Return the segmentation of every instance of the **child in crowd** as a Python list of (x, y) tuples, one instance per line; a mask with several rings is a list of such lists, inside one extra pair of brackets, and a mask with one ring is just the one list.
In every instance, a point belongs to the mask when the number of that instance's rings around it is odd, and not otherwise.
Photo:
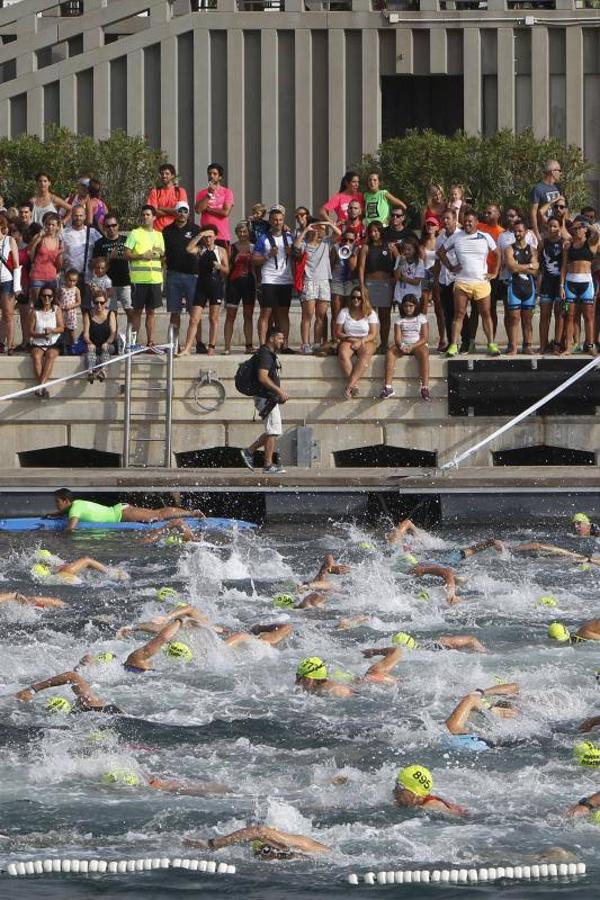
[(109, 308), (114, 308), (113, 297), (114, 292), (113, 289), (112, 281), (107, 274), (107, 259), (104, 257), (98, 257), (93, 260), (92, 270), (93, 274), (89, 278), (87, 284), (90, 302), (86, 305), (89, 309), (94, 298), (100, 294), (104, 295), (108, 300)]
[(59, 293), (58, 304), (62, 311), (65, 329), (64, 334), (68, 346), (72, 346), (76, 340), (76, 332), (78, 328), (78, 319), (77, 310), (81, 308), (81, 295), (78, 286), (78, 272), (74, 269), (69, 269), (65, 274), (64, 281)]
[(386, 352), (384, 385), (379, 395), (379, 399), (387, 399), (395, 395), (392, 383), (396, 360), (402, 357), (413, 355), (417, 360), (421, 381), (421, 398), (427, 401), (431, 399), (429, 387), (429, 352), (428, 348), (429, 330), (427, 318), (419, 312), (418, 300), (414, 294), (406, 293), (401, 301), (399, 317), (394, 321), (394, 345)]
[(259, 238), (266, 234), (269, 230), (269, 223), (265, 216), (267, 211), (266, 206), (260, 202), (252, 205), (251, 213), (248, 219), (250, 227), (250, 241), (255, 245)]
[(464, 186), (458, 182), (453, 182), (450, 187), (449, 196), (449, 207), (455, 210), (459, 224), (462, 226), (464, 209), (466, 208), (465, 191)]
[(422, 294), (422, 283), (426, 275), (424, 264), (419, 252), (419, 246), (416, 239), (405, 239), (400, 246), (394, 270), (395, 287), (394, 292), (394, 302), (400, 306), (404, 297), (409, 294), (420, 302)]

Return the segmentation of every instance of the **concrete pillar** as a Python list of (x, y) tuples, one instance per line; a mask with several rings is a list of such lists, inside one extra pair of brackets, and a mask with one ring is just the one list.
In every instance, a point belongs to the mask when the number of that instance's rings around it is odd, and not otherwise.
[(549, 133), (549, 58), (548, 54), (549, 50), (548, 28), (536, 25), (532, 30), (532, 58), (531, 62), (532, 84), (532, 127), (536, 138), (546, 138)]
[(279, 159), (277, 150), (279, 142), (278, 87), (278, 67), (277, 34), (276, 29), (266, 29), (261, 32), (262, 61), (261, 94), (261, 132), (262, 138), (261, 157), (261, 185), (263, 201), (268, 205), (274, 202), (278, 202), (279, 190)]
[(296, 161), (295, 172), (295, 196), (300, 203), (300, 198), (309, 198), (313, 196), (312, 159), (313, 125), (313, 117), (309, 112), (312, 107), (312, 87), (313, 81), (311, 32), (307, 29), (302, 29), (295, 32), (296, 39), (295, 48), (295, 133), (296, 137), (295, 156)]
[(195, 148), (194, 169), (194, 188), (196, 192), (207, 184), (206, 168), (211, 160), (211, 126), (210, 103), (211, 80), (210, 59), (210, 32), (206, 29), (194, 29), (194, 66), (193, 121)]
[(397, 74), (413, 74), (413, 40), (412, 29), (408, 27), (399, 27), (395, 29), (396, 43), (396, 66), (395, 70)]
[(332, 193), (339, 181), (340, 173), (345, 171), (347, 163), (346, 156), (346, 72), (345, 33), (343, 29), (331, 28), (328, 32), (328, 103), (330, 130), (328, 183)]
[(583, 88), (583, 29), (579, 26), (571, 26), (566, 29), (566, 131), (568, 142), (583, 147), (584, 135), (583, 100), (584, 95)]
[(43, 105), (43, 87), (39, 85), (27, 91), (27, 133), (30, 135), (37, 135), (42, 139), (44, 132)]
[(144, 135), (144, 71), (143, 50), (140, 49), (127, 54), (127, 130), (130, 135)]
[(244, 100), (245, 73), (244, 66), (244, 35), (242, 29), (233, 29), (228, 31), (227, 54), (227, 130), (228, 134), (227, 145), (227, 170), (235, 179), (235, 183), (228, 182), (238, 199), (237, 207), (245, 212), (247, 206), (243, 203), (245, 196), (245, 152), (244, 137), (245, 133)]
[(59, 94), (60, 121), (61, 125), (75, 131), (77, 126), (76, 101), (77, 103), (76, 82), (76, 77), (73, 73), (60, 79)]
[(6, 98), (1, 100), (0, 101), (0, 137), (10, 137), (10, 100)]
[(481, 91), (482, 74), (481, 69), (481, 45), (479, 29), (474, 27), (464, 29), (464, 128), (467, 133), (474, 134), (480, 133), (482, 125), (481, 116), (481, 108), (482, 104)]
[(16, 77), (19, 78), (28, 74), (36, 70), (36, 57), (34, 51), (29, 51), (16, 57)]
[(178, 147), (178, 105), (177, 86), (178, 82), (177, 59), (177, 37), (167, 37), (160, 42), (161, 63), (160, 97), (161, 109), (161, 145), (169, 160), (173, 160), (176, 166)]
[(497, 73), (498, 95), (498, 129), (514, 129), (515, 121), (515, 67), (514, 34), (512, 27), (500, 27), (497, 33)]
[(110, 124), (111, 119), (110, 108), (110, 97), (111, 93), (110, 84), (110, 63), (107, 61), (95, 64), (93, 72), (93, 135), (96, 140), (103, 140), (109, 138), (111, 129)]
[(365, 153), (374, 153), (381, 142), (382, 125), (381, 120), (380, 54), (379, 49), (379, 37), (377, 29), (363, 29), (362, 35), (362, 146)]
[(430, 31), (430, 74), (447, 74), (448, 70), (447, 41), (446, 38), (446, 28), (432, 28)]
[(103, 29), (99, 27), (94, 27), (83, 32), (83, 48), (84, 52), (92, 51), (104, 45), (104, 38)]

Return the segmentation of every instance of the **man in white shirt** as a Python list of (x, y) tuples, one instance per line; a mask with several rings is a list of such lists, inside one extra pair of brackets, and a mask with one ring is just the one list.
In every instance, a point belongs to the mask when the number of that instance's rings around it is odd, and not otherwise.
[[(455, 276), (448, 267), (443, 265), (438, 257), (434, 266), (434, 279), (433, 292), (434, 302), (439, 304), (442, 311), (445, 325), (445, 335), (440, 330), (438, 351), (445, 352), (451, 341), (454, 310), (453, 289)], [(444, 227), (436, 239), (435, 248), (436, 253), (443, 247), (448, 239), (457, 231), (463, 231), (458, 224), (456, 209), (448, 207), (441, 216)], [(463, 324), (461, 339), (464, 346), (468, 345), (468, 315), (466, 315)], [(455, 264), (458, 262), (455, 253), (451, 251), (448, 258), (449, 263)]]
[[(477, 303), (488, 345), (488, 354), (495, 356), (500, 355), (500, 350), (493, 340), (493, 327), (490, 298), (491, 288), (490, 280), (497, 276), (500, 262), (500, 258), (495, 241), (490, 235), (478, 229), (478, 214), (473, 210), (467, 209), (464, 214), (464, 232), (455, 231), (438, 251), (437, 255), (443, 265), (456, 276), (453, 295), (454, 301), (454, 316), (452, 326), (451, 342), (446, 352), (447, 357), (455, 357), (458, 353), (458, 343), (468, 302)], [(491, 251), (495, 256), (494, 270), (488, 272), (487, 257)], [(448, 256), (452, 250), (458, 262), (451, 263)]]
[(103, 235), (93, 227), (85, 225), (86, 212), (83, 206), (74, 205), (71, 212), (71, 225), (65, 228), (62, 236), (63, 248), (63, 271), (66, 272), (70, 269), (74, 269), (79, 273), (78, 286), (81, 292), (83, 306), (90, 306), (84, 293), (86, 276), (91, 275), (91, 267), (94, 245)]
[(293, 352), (288, 347), (289, 325), (289, 312), (292, 296), (293, 276), (290, 256), (294, 238), (284, 224), (285, 210), (284, 206), (276, 205), (269, 210), (269, 231), (258, 238), (253, 255), (254, 262), (261, 267), (261, 289), (259, 295), (260, 313), (258, 323), (258, 334), (261, 345), (265, 343), (269, 324), (272, 318), (286, 338), (281, 353)]

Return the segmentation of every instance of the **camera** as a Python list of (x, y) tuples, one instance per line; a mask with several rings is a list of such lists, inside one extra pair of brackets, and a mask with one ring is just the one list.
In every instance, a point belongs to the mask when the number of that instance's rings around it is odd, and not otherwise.
[(349, 259), (352, 255), (353, 251), (353, 247), (348, 244), (342, 244), (338, 249), (338, 255), (341, 260), (345, 260)]

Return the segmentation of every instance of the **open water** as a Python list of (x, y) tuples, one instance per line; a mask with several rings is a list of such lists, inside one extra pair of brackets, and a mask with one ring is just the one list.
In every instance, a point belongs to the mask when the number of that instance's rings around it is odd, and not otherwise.
[[(13, 860), (43, 858), (128, 858), (196, 855), (182, 846), (182, 836), (213, 837), (256, 822), (311, 836), (333, 848), (329, 858), (268, 864), (254, 859), (248, 847), (227, 847), (213, 857), (237, 865), (237, 875), (220, 877), (173, 871), (104, 877), (64, 875), (13, 879), (0, 874), (0, 898), (164, 898), (193, 896), (262, 898), (433, 897), (598, 897), (600, 825), (565, 819), (564, 810), (579, 797), (600, 788), (597, 770), (580, 768), (571, 755), (579, 721), (600, 712), (600, 690), (593, 675), (600, 661), (596, 645), (557, 646), (544, 637), (548, 622), (557, 617), (571, 626), (599, 615), (600, 569), (583, 570), (569, 561), (486, 551), (456, 567), (466, 580), (460, 605), (448, 608), (440, 581), (407, 576), (402, 547), (388, 548), (379, 532), (326, 520), (319, 526), (279, 526), (236, 537), (209, 536), (206, 543), (175, 548), (146, 545), (133, 535), (1, 535), (0, 589), (53, 594), (69, 601), (65, 610), (41, 611), (8, 604), (0, 606), (0, 867)], [(256, 642), (232, 650), (203, 628), (180, 635), (194, 650), (194, 661), (187, 665), (156, 656), (156, 677), (125, 674), (120, 662), (141, 639), (115, 640), (117, 627), (165, 612), (155, 590), (168, 584), (218, 622), (236, 629), (278, 620), (292, 622), (296, 633), (278, 649)], [(369, 666), (360, 650), (383, 645), (400, 628), (424, 639), (444, 634), (475, 634), (489, 650), (485, 655), (417, 649), (406, 653), (394, 688), (370, 685), (346, 701), (308, 696), (294, 689), (295, 665), (305, 655), (320, 655), (334, 668), (360, 674)], [(576, 854), (588, 867), (589, 876), (571, 881), (467, 887), (431, 886), (349, 887), (346, 874), (386, 869), (519, 864), (556, 845)], [(492, 684), (495, 676), (520, 683), (519, 717), (501, 722), (487, 715), (477, 724), (498, 747), (481, 754), (450, 751), (443, 745), (444, 721), (464, 692)], [(23, 705), (12, 698), (21, 687), (72, 667), (86, 651), (114, 651), (119, 661), (85, 670), (99, 696), (127, 711), (128, 716), (50, 715), (43, 709), (48, 695), (70, 693), (57, 688)], [(391, 801), (396, 770), (417, 761), (433, 771), (436, 792), (469, 807), (470, 816), (457, 820), (399, 810)], [(326, 550), (353, 567), (349, 576), (333, 578), (336, 588), (324, 609), (309, 611), (273, 610), (273, 594), (315, 574)], [(125, 583), (91, 573), (78, 585), (34, 584), (30, 571), (36, 549), (43, 546), (65, 560), (88, 553), (129, 573)], [(214, 797), (188, 797), (102, 783), (102, 773), (112, 769), (227, 784), (233, 793)], [(445, 560), (449, 550), (490, 536), (491, 531), (441, 531), (424, 543), (411, 542), (419, 560)], [(511, 541), (541, 539), (592, 552), (596, 541), (577, 542), (559, 522), (546, 534), (497, 532)], [(350, 630), (336, 629), (340, 617), (369, 613), (370, 622)], [(539, 605), (539, 596), (550, 593), (559, 601), (556, 610)], [(424, 586), (430, 599), (417, 597)]]

